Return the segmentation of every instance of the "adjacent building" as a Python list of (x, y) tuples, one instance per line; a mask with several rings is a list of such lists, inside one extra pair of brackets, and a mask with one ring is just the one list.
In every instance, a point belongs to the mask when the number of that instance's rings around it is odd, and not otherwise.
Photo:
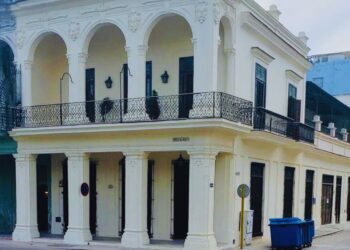
[(162, 248), (174, 247), (188, 249), (229, 249), (239, 242), (239, 219), (240, 201), (236, 191), (241, 183), (250, 185), (251, 195), (246, 201), (246, 207), (254, 211), (253, 236), (269, 238), (269, 217), (292, 217), (314, 218), (317, 227), (336, 223), (343, 228), (348, 226), (349, 211), (347, 206), (348, 182), (350, 175), (350, 145), (345, 138), (338, 139), (333, 133), (326, 134), (319, 132), (318, 109), (310, 127), (305, 121), (309, 114), (306, 109), (306, 75), (311, 65), (308, 59), (307, 37), (303, 32), (296, 37), (278, 21), (280, 11), (273, 5), (268, 12), (252, 0), (226, 0), (90, 1), (37, 0), (20, 2), (10, 6), (11, 15), (15, 16), (15, 30), (0, 33), (0, 40), (11, 48), (17, 69), (21, 69), (21, 105), (10, 106), (11, 114), (10, 136), (17, 142), (16, 165), (16, 225), (12, 235), (14, 241), (34, 241), (38, 238), (60, 235), (63, 241), (72, 244), (101, 243), (100, 239), (119, 238), (121, 246), (139, 248), (162, 244)]
[(307, 79), (313, 82), (326, 91), (348, 106), (350, 106), (350, 84), (349, 80), (350, 74), (350, 51), (336, 53), (315, 55), (314, 55), (309, 58), (313, 65), (308, 74)]

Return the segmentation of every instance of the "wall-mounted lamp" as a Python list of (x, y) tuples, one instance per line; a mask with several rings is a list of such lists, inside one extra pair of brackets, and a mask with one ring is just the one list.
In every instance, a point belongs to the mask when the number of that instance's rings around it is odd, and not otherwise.
[(169, 75), (167, 71), (165, 69), (165, 72), (161, 75), (162, 83), (166, 84), (167, 82), (168, 84), (169, 76)]
[(112, 88), (113, 81), (112, 80), (110, 76), (109, 76), (107, 80), (105, 82), (106, 86), (108, 89)]

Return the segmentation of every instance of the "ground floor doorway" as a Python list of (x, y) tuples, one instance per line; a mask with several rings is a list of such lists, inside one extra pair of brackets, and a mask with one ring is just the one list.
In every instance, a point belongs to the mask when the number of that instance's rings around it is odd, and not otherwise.
[(321, 209), (321, 224), (323, 225), (332, 223), (332, 214), (333, 198), (333, 194), (334, 176), (327, 175), (323, 175), (322, 180), (322, 188)]
[(250, 205), (250, 209), (254, 211), (253, 224), (253, 237), (260, 236), (264, 235), (263, 234), (262, 226), (263, 214), (263, 194), (264, 176), (264, 172), (265, 164), (259, 163), (252, 163), (251, 166), (251, 180), (250, 187), (251, 185)]

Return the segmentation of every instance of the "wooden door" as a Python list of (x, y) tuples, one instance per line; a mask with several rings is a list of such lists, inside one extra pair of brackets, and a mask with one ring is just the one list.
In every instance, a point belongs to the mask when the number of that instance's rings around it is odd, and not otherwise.
[(314, 175), (314, 171), (310, 170), (307, 170), (306, 172), (306, 176), (305, 195), (305, 203), (304, 218), (307, 219), (312, 219), (312, 215), (313, 197), (313, 191)]
[(194, 58), (192, 57), (187, 57), (183, 58), (180, 58), (179, 61), (179, 114), (179, 118), (188, 118), (190, 110), (193, 108), (193, 93), (194, 87), (193, 89), (194, 65)]
[(283, 217), (285, 218), (292, 217), (293, 215), (293, 210), (294, 190), (294, 175), (295, 169), (290, 167), (285, 167), (284, 187), (284, 200)]
[(173, 175), (174, 187), (173, 194), (174, 204), (173, 211), (174, 215), (173, 220), (173, 232), (172, 239), (185, 239), (187, 235), (188, 231), (189, 202), (189, 161), (184, 159), (180, 156), (181, 157), (173, 162)]
[(95, 106), (95, 69), (93, 68), (89, 69), (86, 69), (86, 112), (87, 116), (92, 123), (95, 122), (95, 111), (96, 113)]
[(324, 175), (323, 178), (322, 189), (321, 208), (321, 224), (323, 225), (332, 223), (332, 217), (333, 197), (333, 192), (334, 176)]
[(336, 223), (340, 223), (341, 207), (341, 200), (342, 182), (342, 177), (337, 177), (336, 180), (336, 194), (335, 213), (335, 217)]
[(254, 211), (253, 224), (253, 237), (260, 236), (264, 235), (263, 234), (262, 226), (263, 220), (263, 200), (264, 172), (265, 164), (259, 163), (252, 163), (251, 166), (251, 181), (250, 186), (251, 184), (250, 205), (250, 209)]

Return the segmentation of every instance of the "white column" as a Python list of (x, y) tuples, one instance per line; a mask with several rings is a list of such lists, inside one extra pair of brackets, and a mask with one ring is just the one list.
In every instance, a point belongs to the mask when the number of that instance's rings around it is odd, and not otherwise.
[(196, 27), (196, 36), (193, 40), (194, 52), (194, 93), (204, 92), (217, 91), (218, 87), (217, 81), (218, 77), (218, 47), (220, 42), (219, 31), (219, 25), (214, 23), (209, 19), (202, 22), (198, 21)]
[[(64, 125), (73, 125), (77, 123), (81, 124), (91, 123), (86, 116), (85, 110), (86, 94), (86, 66), (87, 54), (80, 52), (68, 53), (67, 55), (69, 66), (69, 73), (72, 79), (70, 79), (68, 75), (65, 77), (63, 82), (69, 86), (68, 88), (69, 92), (68, 97), (69, 107), (63, 107), (63, 121)], [(62, 86), (63, 90), (65, 88)]]
[(340, 223), (343, 224), (347, 223), (347, 199), (348, 185), (348, 181), (347, 176), (343, 174), (342, 177), (342, 182), (341, 199), (341, 210)]
[(132, 43), (131, 45), (126, 47), (128, 58), (128, 66), (130, 70), (128, 78), (128, 98), (132, 98), (145, 97), (146, 89), (145, 78), (146, 80), (146, 55), (148, 47), (143, 45), (139, 45)]
[(225, 49), (226, 63), (226, 92), (232, 95), (236, 95), (237, 93), (236, 87), (235, 84), (235, 49), (233, 48), (229, 48), (231, 49)]
[(89, 155), (85, 153), (70, 153), (65, 155), (68, 157), (68, 202), (69, 206), (68, 210), (69, 218), (68, 225), (68, 229), (64, 237), (64, 242), (72, 244), (89, 244), (87, 243), (93, 239), (90, 232), (89, 217), (89, 195), (84, 197), (81, 193), (81, 185), (85, 183), (89, 184)]
[(323, 184), (322, 186), (323, 172), (319, 169), (318, 168), (315, 172), (314, 181), (315, 185), (314, 188), (314, 195), (316, 198), (316, 203), (313, 207), (313, 218), (315, 221), (315, 227), (317, 228), (321, 226), (321, 213), (322, 207), (321, 209), (322, 199), (322, 192)]
[(148, 47), (142, 45), (138, 45), (132, 42), (131, 45), (126, 47), (126, 49), (128, 56), (128, 99), (128, 112), (123, 118), (124, 121), (135, 121), (148, 119), (148, 115), (146, 114), (146, 110), (145, 101), (141, 99), (134, 99), (145, 97), (146, 86), (145, 82), (146, 76), (146, 54)]
[(189, 229), (185, 243), (185, 249), (202, 250), (211, 249), (209, 250), (217, 249), (217, 243), (213, 229), (214, 209), (214, 195), (215, 163), (217, 152), (208, 152), (204, 151), (196, 152), (189, 152), (190, 158), (190, 169), (189, 192)]
[(147, 171), (148, 167), (147, 162), (147, 154), (143, 152), (124, 152), (125, 158), (125, 212), (126, 210), (125, 219), (125, 229), (122, 238), (122, 245), (126, 247), (135, 248), (139, 248), (145, 245), (149, 244), (149, 238), (147, 232)]
[(67, 79), (69, 83), (69, 102), (86, 102), (85, 89), (86, 82), (85, 75), (87, 55), (88, 54), (81, 52), (74, 52), (67, 54), (67, 55), (69, 66), (69, 74), (71, 75), (73, 82), (70, 81), (70, 79)]
[(22, 102), (22, 106), (31, 106), (32, 104), (32, 69), (33, 61), (29, 60), (25, 60), (24, 62), (23, 60), (21, 71), (22, 69), (21, 75), (22, 73), (22, 84), (21, 88)]
[(215, 177), (215, 193), (214, 226), (214, 230), (217, 242), (226, 245), (233, 245), (234, 235), (234, 197), (235, 193), (234, 186), (234, 173), (233, 154), (220, 154), (217, 158), (216, 164)]
[(16, 225), (16, 226), (12, 236), (14, 241), (32, 241), (33, 238), (39, 237), (37, 222), (37, 190), (36, 167), (36, 155), (28, 154), (18, 154), (13, 156), (16, 158)]

